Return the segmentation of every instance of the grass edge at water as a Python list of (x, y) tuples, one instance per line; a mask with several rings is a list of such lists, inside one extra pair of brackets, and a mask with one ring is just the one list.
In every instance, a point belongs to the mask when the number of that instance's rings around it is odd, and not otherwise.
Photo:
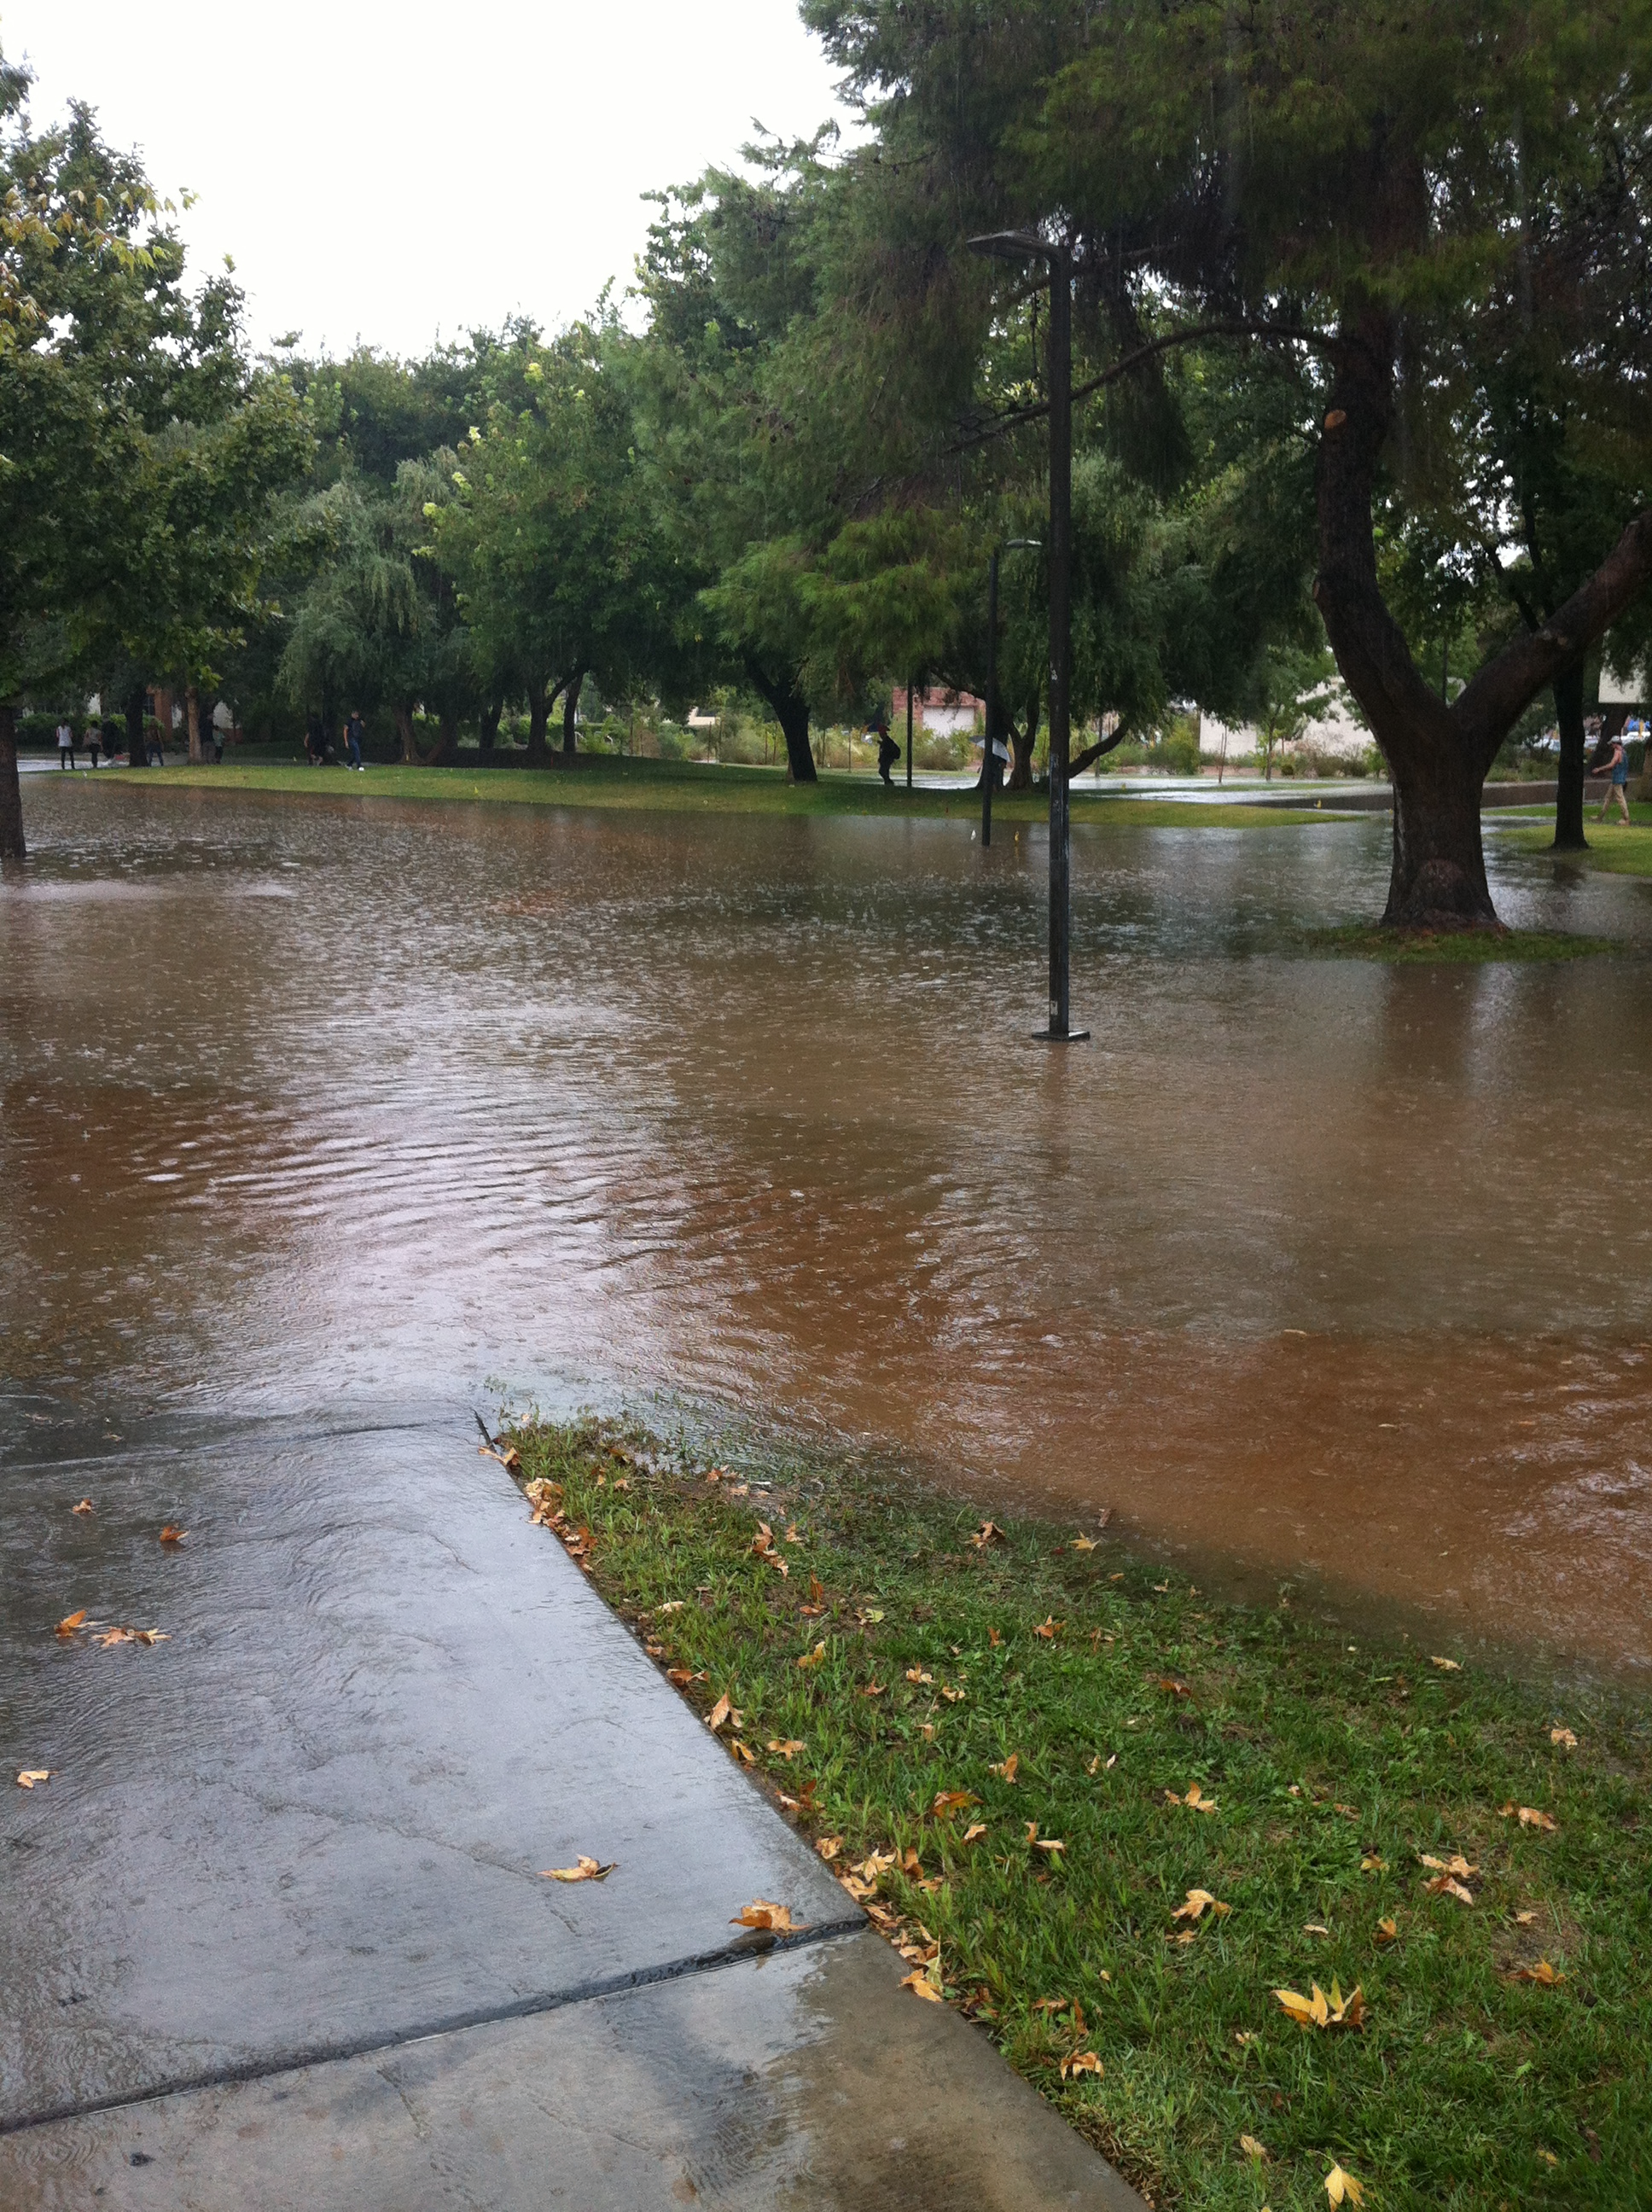
[[(1365, 2185), (1367, 2207), (1615, 2206), (1643, 2197), (1651, 2122), (1637, 2022), (1647, 1879), (1636, 1842), (1652, 1759), (1645, 1716), (1596, 1693), (1564, 1698), (1405, 1648), (1358, 1647), (1293, 1609), (1218, 1605), (1107, 1540), (1075, 1550), (1072, 1532), (1029, 1520), (975, 1545), (974, 1517), (954, 1500), (890, 1492), (851, 1468), (798, 1462), (714, 1483), (638, 1430), (523, 1424), (519, 1480), (555, 1482), (561, 1533), (605, 1597), (702, 1710), (726, 1693), (742, 1718), (739, 1758), (814, 1841), (841, 1834), (840, 1867), (878, 1850), (917, 1856), (876, 1868), (872, 1908), (919, 1954), (934, 1940), (947, 1996), (990, 2030), (1010, 2061), (1157, 2203), (1243, 2212), (1319, 2205), (1333, 2158)], [(1271, 1990), (1363, 1984), (1371, 2020), (1359, 2033), (1295, 2028)], [(1423, 1852), (1469, 1856), (1474, 1905), (1425, 1892)], [(1173, 1911), (1197, 1887), (1234, 1908), (1179, 1927)], [(1546, 1955), (1566, 1978), (1552, 1990), (1512, 1978)], [(1557, 1820), (1552, 1836), (1497, 1811), (1517, 1800)], [(1060, 2059), (1088, 2049), (1105, 2070), (1062, 2081)], [(1218, 1808), (1207, 1816), (1169, 1801), (1194, 1780)], [(1265, 2168), (1237, 2151), (1241, 2133), (1268, 2145)], [(934, 1811), (935, 1795), (959, 1789), (980, 1803)], [(1582, 1739), (1574, 1752), (1549, 1741), (1562, 1720)], [(1398, 1941), (1376, 1943), (1382, 1916), (1395, 1917)]]

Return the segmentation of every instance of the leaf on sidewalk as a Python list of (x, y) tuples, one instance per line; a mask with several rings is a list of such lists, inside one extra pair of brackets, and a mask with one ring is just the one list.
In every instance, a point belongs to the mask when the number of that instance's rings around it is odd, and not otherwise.
[(33, 1790), (38, 1784), (43, 1783), (52, 1778), (52, 1770), (21, 1770), (16, 1775), (17, 1785), (27, 1790)]
[(616, 1869), (617, 1863), (604, 1863), (585, 1854), (580, 1854), (574, 1866), (541, 1870), (541, 1878), (548, 1878), (564, 1883), (575, 1883), (591, 1881), (603, 1881)]
[(759, 1898), (755, 1899), (733, 1917), (730, 1924), (772, 1932), (801, 1932), (810, 1924), (795, 1921), (788, 1906)]
[(914, 1995), (931, 2002), (942, 2002), (941, 1990), (931, 1981), (927, 1969), (916, 1969), (902, 1978), (899, 1986), (912, 1990)]

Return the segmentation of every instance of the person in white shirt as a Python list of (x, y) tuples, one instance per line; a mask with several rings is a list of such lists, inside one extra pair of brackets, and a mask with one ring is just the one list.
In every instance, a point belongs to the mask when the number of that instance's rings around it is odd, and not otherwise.
[(72, 723), (66, 718), (58, 725), (56, 735), (59, 756), (60, 769), (72, 770), (75, 764), (74, 757), (76, 738)]

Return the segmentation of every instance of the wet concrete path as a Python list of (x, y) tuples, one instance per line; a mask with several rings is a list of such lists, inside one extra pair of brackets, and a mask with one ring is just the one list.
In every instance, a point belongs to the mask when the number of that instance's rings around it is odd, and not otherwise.
[[(88, 2203), (175, 2207), (721, 2204), (942, 2205), (968, 2176), (980, 2204), (1104, 2206), (1134, 2201), (969, 2027), (898, 1990), (901, 1966), (811, 1853), (744, 1778), (525, 1509), (497, 1462), (477, 1455), (469, 1412), (340, 1425), (207, 1419), (106, 1438), (43, 1425), (51, 1449), (6, 1467), (7, 1492), (34, 1506), (4, 1520), (7, 1603), (0, 1626), (6, 1740), (52, 1780), (3, 1800), (4, 1910), (0, 1916), (0, 2202), (11, 2212)], [(778, 1953), (730, 1922), (754, 1896), (789, 1904), (808, 1936)], [(60, 1638), (56, 1621), (82, 1607), (92, 1622), (162, 1630), (165, 1643), (105, 1646), (88, 1628)], [(540, 1875), (586, 1853), (618, 1863), (606, 1881), (564, 1887)]]

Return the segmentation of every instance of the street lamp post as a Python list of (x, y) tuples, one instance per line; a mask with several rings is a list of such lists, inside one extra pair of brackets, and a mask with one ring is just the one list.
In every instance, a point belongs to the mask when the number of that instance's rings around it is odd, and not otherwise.
[(1071, 320), (1072, 253), (1064, 242), (1046, 240), (1035, 233), (1005, 232), (969, 240), (970, 250), (990, 257), (1020, 261), (1040, 258), (1047, 264), (1050, 305), (1048, 349), (1050, 513), (1048, 545), (1049, 622), (1049, 932), (1048, 1025), (1034, 1035), (1052, 1043), (1083, 1041), (1090, 1032), (1072, 1029), (1070, 1015), (1070, 845), (1069, 782), (1071, 675), (1071, 438), (1072, 407)]

